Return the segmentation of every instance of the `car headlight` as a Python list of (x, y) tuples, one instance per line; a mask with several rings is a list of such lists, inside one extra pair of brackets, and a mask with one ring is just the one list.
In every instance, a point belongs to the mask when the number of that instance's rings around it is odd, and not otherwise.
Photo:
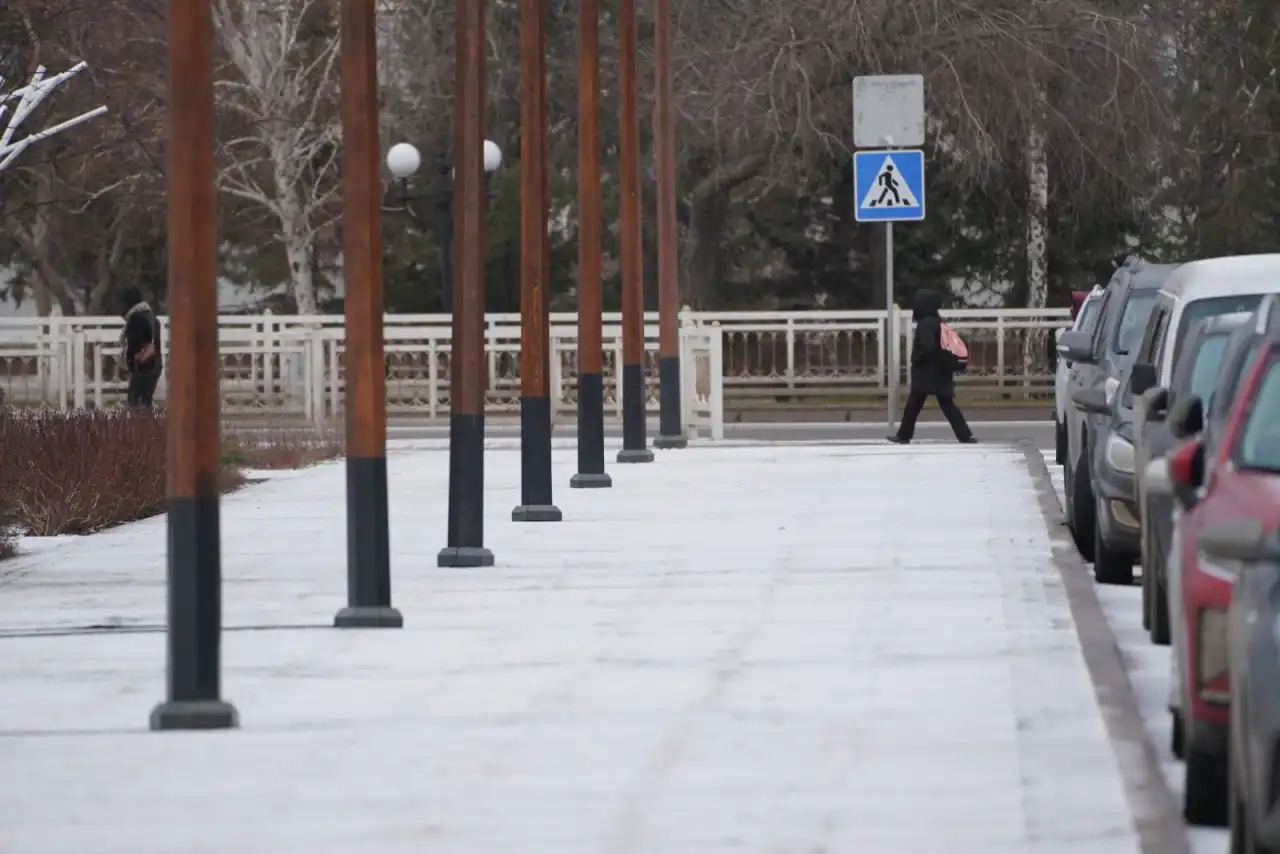
[(1108, 377), (1104, 383), (1104, 390), (1106, 402), (1109, 406), (1113, 405), (1118, 391), (1120, 387), (1120, 382), (1117, 378)]
[(1198, 628), (1198, 677), (1197, 692), (1204, 701), (1215, 704), (1229, 702), (1229, 691), (1226, 683), (1228, 670), (1227, 629), (1227, 611), (1220, 609), (1209, 608), (1200, 610)]
[(1118, 472), (1130, 474), (1134, 472), (1135, 464), (1134, 448), (1132, 443), (1114, 433), (1108, 437), (1105, 447), (1105, 458), (1109, 466)]

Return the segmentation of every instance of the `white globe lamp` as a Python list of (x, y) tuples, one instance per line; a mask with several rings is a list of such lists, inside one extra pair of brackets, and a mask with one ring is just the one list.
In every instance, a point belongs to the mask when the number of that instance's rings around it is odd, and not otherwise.
[(421, 164), (421, 157), (419, 152), (413, 145), (406, 143), (400, 143), (391, 147), (386, 156), (386, 164), (393, 175), (400, 180), (406, 180), (417, 172)]
[(503, 157), (501, 149), (495, 142), (485, 139), (483, 146), (483, 165), (485, 173), (493, 173), (501, 166)]

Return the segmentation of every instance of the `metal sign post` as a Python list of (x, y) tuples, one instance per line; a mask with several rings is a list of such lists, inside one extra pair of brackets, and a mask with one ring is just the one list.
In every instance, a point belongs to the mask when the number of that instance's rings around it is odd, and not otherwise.
[[(854, 161), (855, 219), (860, 222), (880, 222), (885, 224), (885, 361), (888, 428), (895, 429), (900, 378), (898, 362), (900, 341), (894, 297), (894, 222), (924, 220), (924, 153), (918, 150), (856, 151)], [(853, 85), (854, 139), (857, 148), (892, 149), (896, 146), (923, 146), (925, 122), (923, 75), (868, 75), (856, 78)]]

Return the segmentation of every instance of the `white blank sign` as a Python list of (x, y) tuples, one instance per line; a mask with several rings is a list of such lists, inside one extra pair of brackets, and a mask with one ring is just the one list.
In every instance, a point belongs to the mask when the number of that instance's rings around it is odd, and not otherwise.
[(906, 75), (862, 76), (855, 78), (853, 88), (854, 134), (855, 146), (861, 148), (897, 147), (921, 147), (925, 140), (924, 83), (922, 74)]

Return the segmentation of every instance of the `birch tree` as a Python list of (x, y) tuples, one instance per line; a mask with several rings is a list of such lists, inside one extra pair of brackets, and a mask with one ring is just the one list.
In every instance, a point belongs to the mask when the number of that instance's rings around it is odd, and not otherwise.
[(264, 209), (279, 225), (279, 237), (288, 265), (291, 289), (299, 314), (315, 314), (319, 308), (312, 252), (319, 232), (333, 221), (341, 143), (340, 118), (337, 109), (337, 61), (339, 53), (336, 24), (330, 4), (317, 0), (214, 0), (214, 22), (231, 74), (217, 82), (218, 106), (232, 117), (233, 135), (223, 143), (219, 185), (224, 192)]

